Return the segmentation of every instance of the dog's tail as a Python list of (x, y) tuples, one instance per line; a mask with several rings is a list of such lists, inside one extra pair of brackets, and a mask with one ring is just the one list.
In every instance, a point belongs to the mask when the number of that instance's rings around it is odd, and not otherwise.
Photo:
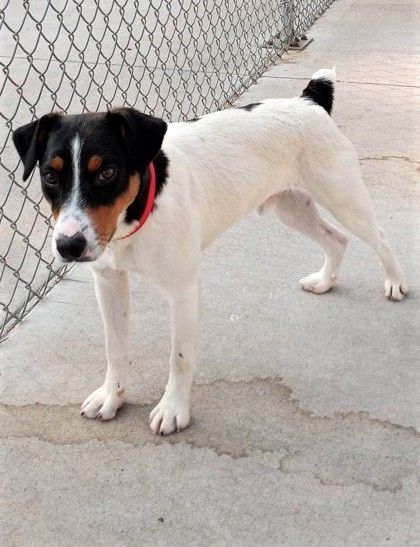
[(334, 95), (334, 87), (336, 80), (336, 73), (335, 68), (331, 69), (321, 69), (315, 72), (307, 86), (303, 91), (301, 96), (308, 98), (317, 104), (321, 106), (330, 114), (332, 110)]

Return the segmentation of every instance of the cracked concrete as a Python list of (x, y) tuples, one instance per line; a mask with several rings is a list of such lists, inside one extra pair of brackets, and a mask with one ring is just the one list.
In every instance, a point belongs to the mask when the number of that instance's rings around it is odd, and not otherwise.
[(362, 157), (358, 159), (361, 161), (366, 161), (370, 160), (371, 161), (375, 161), (396, 160), (400, 160), (412, 163), (420, 164), (420, 160), (414, 160), (406, 156), (395, 156), (387, 155), (389, 156), (373, 157)]
[(419, 439), (419, 356), (418, 195), (418, 70), (415, 57), (420, 48), (412, 27), (419, 1), (386, 2), (337, 0), (309, 33), (315, 40), (306, 51), (290, 53), (240, 99), (242, 105), (265, 97), (298, 95), (310, 74), (320, 67), (336, 65), (339, 78), (333, 117), (358, 148), (365, 180), (373, 197), (381, 223), (397, 249), (413, 291), (408, 301), (395, 305), (382, 298), (382, 273), (371, 252), (352, 237), (336, 290), (320, 297), (299, 290), (296, 280), (320, 267), (323, 254), (310, 243), (279, 224), (274, 218), (252, 216), (228, 232), (203, 258), (203, 291), (200, 362), (193, 393), (193, 422), (187, 430), (169, 438), (152, 437), (146, 417), (165, 385), (169, 352), (168, 308), (155, 289), (136, 279), (132, 279), (131, 350), (131, 378), (127, 402), (114, 422), (100, 423), (80, 418), (79, 403), (101, 382), (105, 366), (102, 332), (89, 271), (78, 267), (45, 298), (0, 348), (0, 545), (7, 545), (306, 545), (417, 545), (418, 499), (417, 480)]
[[(292, 398), (291, 391), (278, 380), (256, 379), (248, 382), (233, 383), (224, 381), (216, 381), (208, 385), (196, 386), (194, 390), (194, 422), (187, 430), (177, 435), (164, 438), (153, 436), (148, 427), (148, 415), (152, 409), (151, 405), (126, 405), (116, 421), (106, 424), (81, 420), (76, 405), (4, 405), (0, 407), (0, 429), (7, 439), (34, 437), (41, 441), (60, 445), (85, 443), (93, 439), (108, 443), (118, 441), (135, 446), (147, 444), (187, 444), (195, 448), (208, 448), (217, 454), (240, 458), (259, 452), (283, 455), (279, 464), (280, 471), (290, 473), (307, 473), (317, 478), (324, 484), (346, 485), (359, 483), (368, 484), (379, 490), (395, 491), (401, 488), (403, 479), (413, 474), (416, 466), (416, 453), (419, 435), (412, 429), (371, 418), (364, 413), (356, 412), (325, 417), (316, 416), (300, 408), (297, 400)], [(229, 412), (217, 412), (217, 428), (214, 424), (215, 410), (229, 408)]]

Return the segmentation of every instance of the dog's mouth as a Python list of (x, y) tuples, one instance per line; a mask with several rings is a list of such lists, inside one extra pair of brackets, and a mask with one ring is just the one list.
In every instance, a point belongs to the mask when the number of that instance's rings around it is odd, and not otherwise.
[(69, 214), (65, 209), (55, 215), (56, 221), (52, 238), (52, 251), (54, 256), (60, 263), (65, 264), (92, 262), (96, 260), (102, 255), (110, 240), (109, 233), (101, 233), (92, 223), (88, 215), (83, 211), (78, 211)]
[(56, 255), (56, 257), (60, 262), (64, 264), (81, 263), (87, 263), (96, 261), (99, 257), (94, 257), (88, 256), (77, 258), (72, 259), (70, 258), (64, 258), (60, 256)]

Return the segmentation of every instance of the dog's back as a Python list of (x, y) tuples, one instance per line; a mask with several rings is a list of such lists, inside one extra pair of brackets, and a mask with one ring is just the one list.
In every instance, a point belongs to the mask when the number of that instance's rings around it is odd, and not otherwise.
[[(182, 169), (176, 164), (188, 165), (188, 192), (201, 214), (204, 246), (237, 220), (262, 204), (271, 196), (292, 188), (306, 185), (309, 174), (345, 150), (352, 153), (352, 145), (339, 131), (329, 115), (331, 111), (334, 91), (335, 71), (323, 70), (316, 73), (300, 97), (285, 99), (267, 99), (244, 106), (215, 112), (189, 122), (170, 124), (162, 148), (172, 160), (171, 169), (176, 172)], [(173, 176), (179, 181), (183, 177)], [(174, 192), (181, 192), (179, 186)]]

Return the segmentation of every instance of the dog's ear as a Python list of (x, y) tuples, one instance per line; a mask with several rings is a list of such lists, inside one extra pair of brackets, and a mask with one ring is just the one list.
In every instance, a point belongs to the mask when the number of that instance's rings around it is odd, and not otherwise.
[(167, 128), (167, 124), (161, 119), (140, 112), (134, 109), (128, 108), (118, 108), (112, 110), (107, 113), (107, 117), (112, 126), (119, 134), (123, 141), (130, 159), (131, 166), (142, 173), (148, 165), (157, 155), (160, 150)]
[(48, 139), (48, 134), (53, 126), (62, 115), (58, 113), (52, 113), (43, 116), (39, 119), (20, 127), (14, 131), (12, 136), (14, 144), (24, 165), (23, 179), (25, 182), (32, 172), (43, 153)]

